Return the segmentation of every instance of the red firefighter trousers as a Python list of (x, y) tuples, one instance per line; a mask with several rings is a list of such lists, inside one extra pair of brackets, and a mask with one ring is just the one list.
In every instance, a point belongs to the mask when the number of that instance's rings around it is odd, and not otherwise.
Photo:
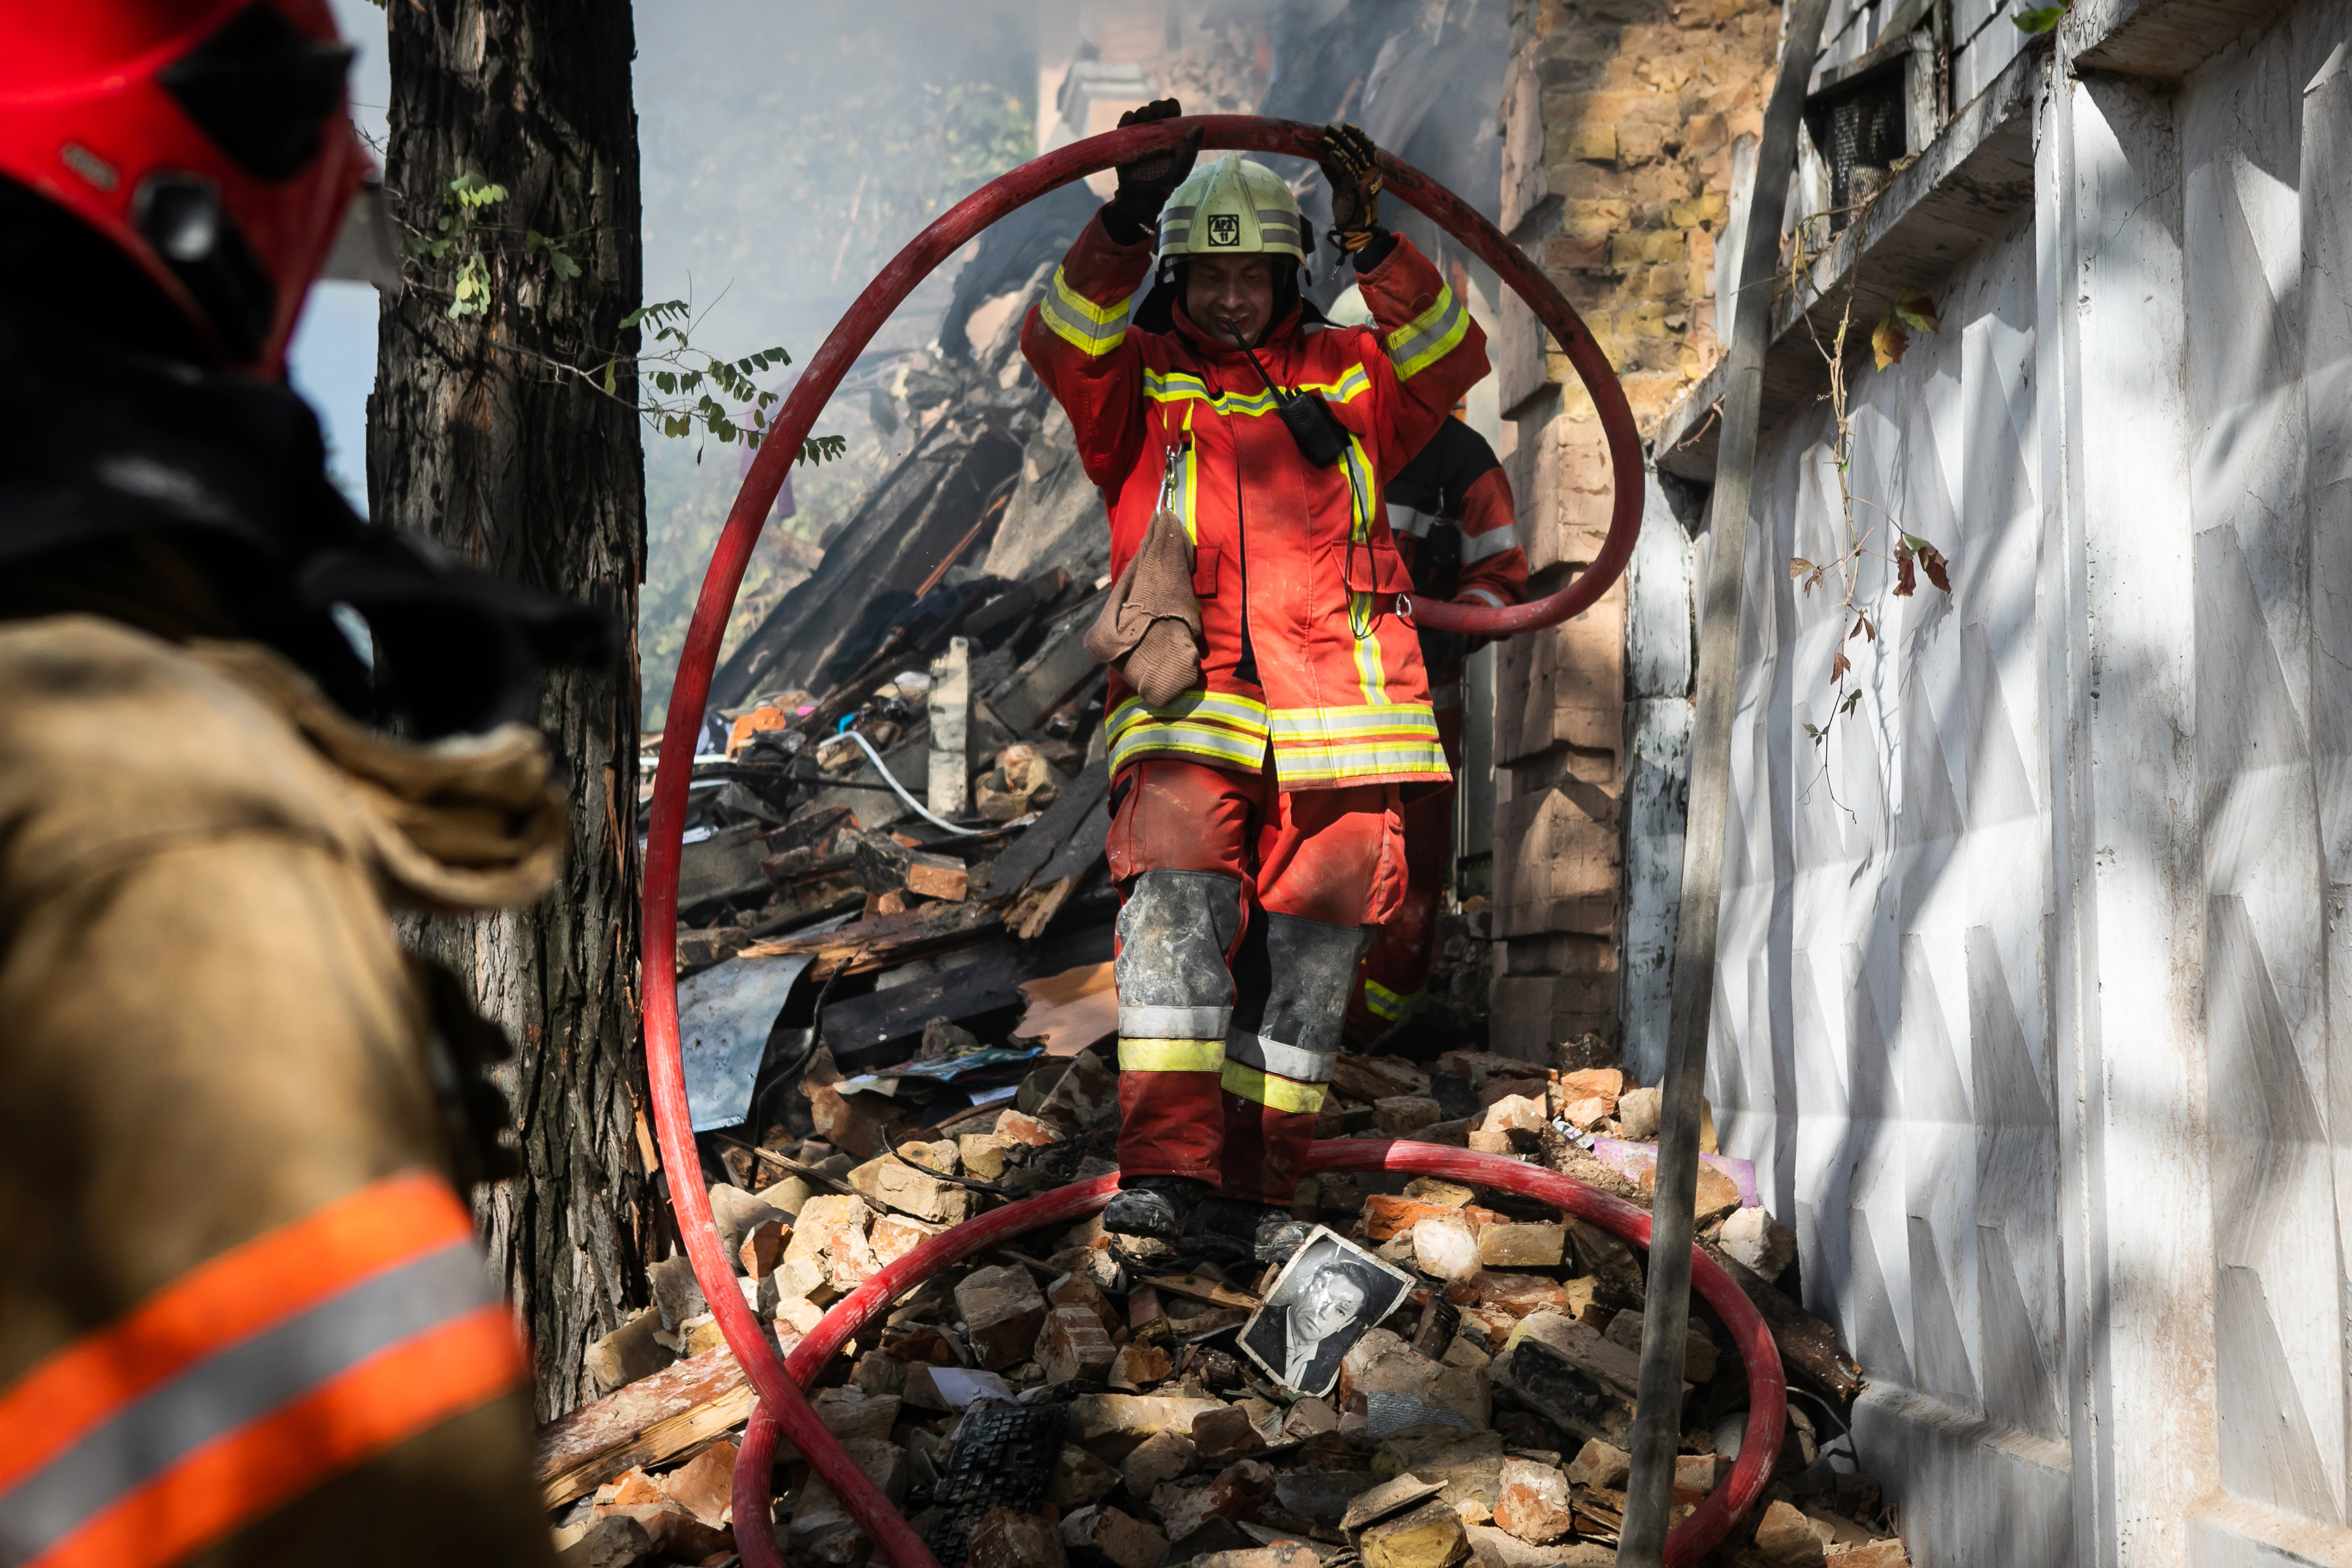
[(1277, 1205), (1290, 1202), (1339, 1047), (1342, 1022), (1369, 929), (1393, 914), (1404, 892), (1403, 818), (1395, 784), (1281, 792), (1270, 768), (1254, 774), (1169, 758), (1143, 758), (1119, 773), (1107, 855), (1122, 899), (1115, 971), (1118, 988), (1122, 1176), (1175, 1175), (1212, 1183), (1225, 1196)]
[[(1449, 860), (1454, 854), (1458, 786), (1451, 785), (1419, 794), (1402, 805), (1403, 832), (1407, 873), (1404, 892), (1394, 913), (1373, 933), (1349, 1003), (1345, 1034), (1349, 1043), (1361, 1048), (1383, 1033), (1412, 1009), (1425, 990), (1434, 957), (1438, 913)], [(1433, 674), (1432, 683), (1439, 736), (1448, 765), (1458, 780), (1461, 773), (1463, 717), (1460, 666), (1456, 665), (1450, 684)]]

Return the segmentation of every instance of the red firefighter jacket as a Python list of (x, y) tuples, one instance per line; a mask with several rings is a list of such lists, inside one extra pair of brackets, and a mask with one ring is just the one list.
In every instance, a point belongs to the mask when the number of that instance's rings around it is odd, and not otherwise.
[(1450, 525), (1457, 530), (1455, 574), (1449, 584), (1422, 583), (1422, 592), (1440, 591), (1456, 602), (1499, 608), (1520, 602), (1528, 575), (1527, 559), (1516, 528), (1513, 494), (1491, 445), (1457, 417), (1444, 422), (1391, 486), (1387, 498), (1390, 522), (1408, 568), (1416, 566), (1433, 532)]
[[(1203, 686), (1160, 707), (1149, 707), (1113, 673), (1108, 732), (1114, 770), (1145, 756), (1170, 756), (1255, 771), (1271, 752), (1284, 790), (1447, 779), (1415, 632), (1395, 612), (1412, 582), (1386, 521), (1381, 492), (1487, 368), (1482, 332), (1429, 261), (1405, 239), (1359, 280), (1374, 328), (1306, 329), (1296, 308), (1273, 328), (1255, 355), (1277, 385), (1321, 394), (1349, 436), (1339, 464), (1318, 468), (1301, 455), (1247, 357), (1192, 327), (1179, 306), (1170, 332), (1132, 326), (1131, 300), (1152, 262), (1150, 240), (1117, 245), (1096, 217), (1079, 237), (1024, 325), (1023, 352), (1071, 418), (1078, 453), (1110, 512), (1113, 574), (1135, 554), (1163, 493), (1193, 539), (1204, 642)], [(1242, 668), (1245, 618), (1257, 679)]]

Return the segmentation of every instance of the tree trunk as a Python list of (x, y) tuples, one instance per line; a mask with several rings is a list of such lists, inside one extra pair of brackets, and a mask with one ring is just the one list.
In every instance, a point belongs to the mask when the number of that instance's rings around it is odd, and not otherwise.
[[(636, 756), (639, 691), (633, 641), (646, 541), (639, 423), (627, 406), (547, 361), (595, 368), (617, 350), (616, 391), (634, 400), (636, 332), (618, 326), (641, 294), (638, 163), (631, 88), (633, 26), (628, 0), (394, 0), (388, 9), (391, 79), (387, 185), (410, 232), (436, 237), (449, 182), (468, 173), (507, 188), (447, 256), (411, 261), (411, 287), (381, 314), (378, 382), (369, 408), (368, 480), (374, 517), (425, 534), (487, 569), (605, 611), (629, 652), (609, 669), (558, 671), (547, 683), (539, 716), (574, 785), (570, 855), (560, 886), (538, 905), (491, 916), (420, 923), (411, 939), (470, 979), (478, 1006), (509, 1030), (519, 1052), (510, 1079), (524, 1170), (480, 1206), (491, 1253), (535, 1348), (539, 1410), (551, 1417), (585, 1399), (584, 1350), (643, 1301), (655, 1210), (638, 1145), (638, 1108), (646, 1103), (637, 1009)], [(483, 311), (452, 319), (447, 311), (466, 258), (478, 248), (489, 284)], [(582, 274), (564, 281), (525, 231), (561, 237)]]

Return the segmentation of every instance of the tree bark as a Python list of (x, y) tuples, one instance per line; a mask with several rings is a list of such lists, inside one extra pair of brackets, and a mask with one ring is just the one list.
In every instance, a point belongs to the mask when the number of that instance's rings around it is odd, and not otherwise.
[[(477, 1002), (516, 1042), (510, 1082), (524, 1171), (478, 1205), (489, 1249), (535, 1349), (539, 1410), (549, 1418), (588, 1398), (583, 1352), (644, 1301), (655, 1210), (636, 1132), (645, 1093), (637, 1007), (636, 755), (639, 695), (634, 638), (646, 541), (640, 426), (629, 407), (547, 361), (594, 368), (618, 350), (617, 392), (634, 402), (636, 331), (618, 326), (641, 298), (638, 162), (631, 87), (634, 33), (628, 0), (394, 0), (388, 9), (391, 78), (387, 187), (411, 232), (436, 235), (448, 182), (468, 172), (506, 187), (508, 197), (477, 214), (477, 232), (447, 257), (409, 263), (410, 287), (381, 313), (378, 381), (369, 406), (368, 480), (373, 517), (426, 535), (484, 568), (604, 611), (629, 651), (609, 669), (556, 671), (542, 694), (539, 719), (570, 773), (573, 807), (569, 860), (557, 890), (535, 906), (485, 917), (419, 923), (410, 939), (469, 978)], [(490, 279), (485, 314), (447, 315), (457, 270), (478, 245)], [(562, 237), (582, 275), (560, 281), (546, 253), (527, 248), (525, 230)]]

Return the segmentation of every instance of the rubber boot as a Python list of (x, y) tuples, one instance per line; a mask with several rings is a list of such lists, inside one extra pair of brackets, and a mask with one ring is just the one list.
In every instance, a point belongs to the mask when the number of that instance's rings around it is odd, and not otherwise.
[(1185, 1222), (1212, 1193), (1207, 1184), (1182, 1176), (1150, 1175), (1122, 1178), (1121, 1187), (1103, 1212), (1102, 1224), (1106, 1231), (1174, 1243), (1183, 1232)]
[(1180, 1245), (1182, 1250), (1227, 1253), (1237, 1262), (1244, 1256), (1261, 1264), (1286, 1262), (1315, 1228), (1310, 1222), (1295, 1218), (1287, 1208), (1233, 1198), (1213, 1197), (1199, 1205), (1185, 1222)]

